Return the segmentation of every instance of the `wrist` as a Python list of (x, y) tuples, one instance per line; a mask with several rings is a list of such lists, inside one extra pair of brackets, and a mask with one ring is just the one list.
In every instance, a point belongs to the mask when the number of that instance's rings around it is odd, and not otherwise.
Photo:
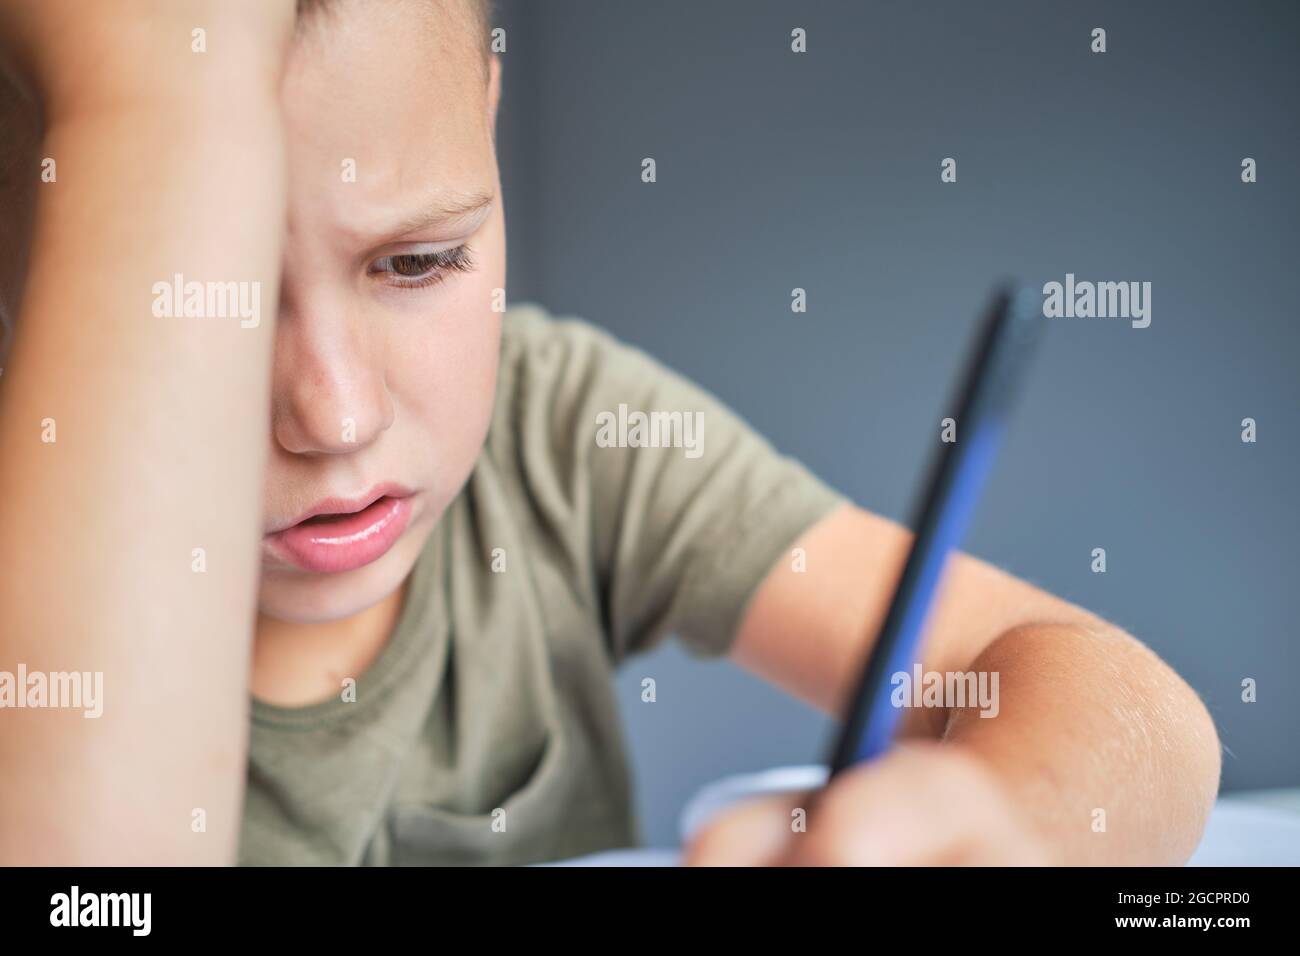
[(31, 96), (40, 101), (47, 118), (56, 119), (71, 113), (120, 109), (131, 103), (153, 104), (173, 99), (202, 106), (236, 97), (275, 98), (293, 23), (293, 0), (257, 0), (245, 4), (221, 0), (146, 0), (125, 10), (62, 0), (43, 0), (39, 8), (0, 8), (0, 34), (11, 51), (10, 71)]
[(278, 111), (279, 74), (265, 63), (256, 63), (257, 54), (251, 54), (241, 65), (205, 63), (197, 68), (180, 58), (160, 68), (156, 58), (148, 71), (125, 69), (94, 79), (59, 70), (49, 83), (42, 81), (42, 104), (47, 123), (55, 124), (74, 116), (93, 114), (127, 115), (153, 111), (172, 118), (188, 113), (197, 121), (208, 115), (234, 116), (244, 111), (255, 117)]

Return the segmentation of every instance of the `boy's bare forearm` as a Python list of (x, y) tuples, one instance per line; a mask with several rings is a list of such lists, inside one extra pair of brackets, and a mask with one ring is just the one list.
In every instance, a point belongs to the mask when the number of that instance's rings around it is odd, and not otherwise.
[[(194, 80), (180, 66), (164, 90), (118, 76), (111, 99), (55, 102), (42, 152), (56, 161), (57, 178), (40, 186), (30, 264), (15, 340), (0, 386), (0, 565), (13, 571), (0, 577), (0, 669), (102, 675), (100, 715), (87, 720), (82, 710), (30, 707), (1, 712), (0, 761), (9, 782), (0, 792), (0, 863), (226, 862), (234, 858), (242, 794), (248, 655), (256, 586), (265, 421), (284, 214), (283, 147), (273, 77), (203, 61)], [(259, 306), (255, 324), (242, 314), (187, 316), (183, 302), (160, 303), (159, 283), (170, 285), (188, 282), (242, 284)]]
[(999, 673), (998, 716), (984, 719), (975, 708), (951, 711), (944, 738), (990, 763), (1024, 812), (1026, 823), (1039, 829), (1046, 845), (1057, 849), (1063, 864), (1182, 864), (1194, 850), (1217, 792), (1221, 756), (1213, 722), (1194, 692), (1149, 650), (1120, 630), (1100, 623), (1095, 626), (1048, 624), (1018, 626), (990, 644), (971, 665), (972, 672)]
[[(1099, 617), (971, 556), (959, 553), (949, 558), (942, 594), (928, 621), (921, 686), (933, 676), (983, 680), (987, 692), (996, 673), (996, 717), (988, 707), (954, 708), (948, 694), (908, 699), (900, 733), (926, 744), (947, 741), (923, 759), (893, 761), (890, 768), (841, 774), (841, 802), (851, 818), (863, 800), (891, 813), (914, 814), (905, 844), (933, 836), (933, 822), (914, 816), (918, 790), (941, 802), (949, 836), (924, 852), (901, 851), (894, 861), (935, 862), (957, 856), (986, 861), (1005, 859), (1002, 824), (1037, 838), (1017, 859), (1035, 859), (1037, 850), (1063, 862), (1181, 862), (1193, 851), (1218, 787), (1219, 751), (1213, 723), (1193, 690), (1145, 646)], [(818, 559), (802, 573), (788, 573), (784, 561), (771, 571), (752, 601), (732, 650), (732, 660), (833, 716), (846, 713), (862, 667), (885, 615), (913, 536), (899, 525), (850, 506), (829, 516), (802, 536), (797, 546)], [(857, 844), (839, 826), (824, 847), (832, 855), (855, 846), (871, 860), (882, 834), (868, 826)], [(959, 789), (975, 776), (988, 778), (971, 794)]]

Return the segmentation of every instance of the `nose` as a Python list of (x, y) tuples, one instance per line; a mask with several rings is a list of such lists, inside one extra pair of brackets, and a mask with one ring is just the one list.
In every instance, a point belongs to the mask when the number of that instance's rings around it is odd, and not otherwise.
[(357, 316), (349, 316), (346, 310), (317, 297), (308, 308), (307, 303), (291, 304), (286, 296), (277, 326), (272, 393), (272, 435), (278, 445), (291, 454), (349, 454), (370, 445), (394, 423), (394, 406), (385, 377), (386, 344), (381, 333)]

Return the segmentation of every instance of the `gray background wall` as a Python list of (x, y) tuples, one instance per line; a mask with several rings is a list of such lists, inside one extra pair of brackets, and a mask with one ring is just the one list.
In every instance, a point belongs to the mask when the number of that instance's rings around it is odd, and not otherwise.
[[(1289, 3), (818, 2), (503, 0), (497, 15), (508, 36), (500, 136), (509, 228), (510, 296), (592, 319), (710, 388), (772, 440), (868, 508), (906, 520), (978, 307), (995, 277), (1152, 281), (1152, 326), (1087, 318), (1056, 323), (993, 476), (965, 548), (1121, 623), (1167, 658), (1208, 701), (1225, 743), (1224, 789), (1300, 784), (1297, 623), (1300, 316), (1296, 315), (1300, 140), (1300, 5)], [(725, 664), (696, 662), (672, 645), (631, 663), (619, 677), (648, 839), (674, 843), (676, 812), (696, 787), (725, 773), (820, 758), (833, 727), (823, 717)], [(657, 678), (658, 704), (639, 703), (641, 677)], [(808, 289), (808, 314), (790, 313), (790, 289)], [(1108, 53), (1090, 53), (1090, 30), (1107, 28)], [(958, 160), (957, 184), (939, 182), (942, 158)], [(1090, 572), (1091, 548), (1107, 549), (1108, 573)], [(790, 30), (807, 29), (808, 53), (790, 52)], [(658, 183), (640, 182), (640, 160), (657, 159)], [(1258, 703), (1240, 702), (1242, 678), (1258, 680)], [(1239, 181), (1245, 156), (1259, 161), (1258, 183)], [(1256, 418), (1259, 442), (1242, 444), (1239, 422)]]

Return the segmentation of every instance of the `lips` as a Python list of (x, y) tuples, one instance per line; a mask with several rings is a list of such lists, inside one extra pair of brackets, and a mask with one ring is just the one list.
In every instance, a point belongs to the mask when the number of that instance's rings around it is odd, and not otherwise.
[(395, 487), (386, 487), (370, 493), (358, 500), (330, 499), (319, 502), (295, 523), (266, 536), (267, 547), (279, 557), (304, 570), (320, 573), (337, 573), (352, 570), (373, 562), (388, 552), (402, 535), (410, 521), (412, 506), (410, 493)]

